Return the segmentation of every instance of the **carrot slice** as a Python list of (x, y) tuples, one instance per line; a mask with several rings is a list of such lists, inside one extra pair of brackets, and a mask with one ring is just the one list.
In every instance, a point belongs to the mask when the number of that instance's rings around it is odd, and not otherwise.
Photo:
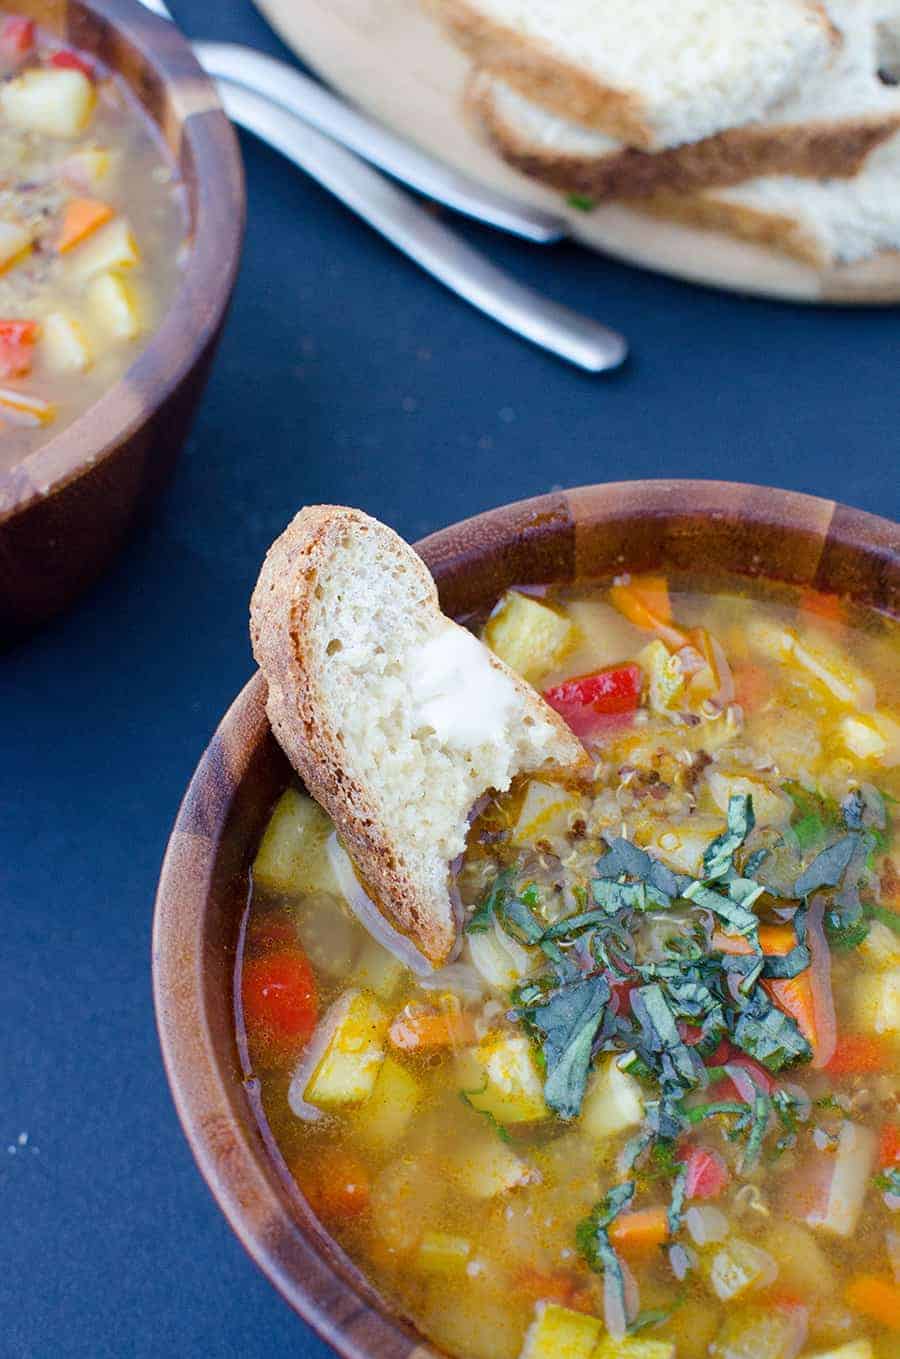
[(113, 215), (113, 208), (103, 201), (89, 198), (77, 198), (69, 200), (65, 208), (58, 243), (59, 253), (66, 253), (82, 242), (85, 238), (111, 219)]
[(395, 1018), (389, 1029), (389, 1040), (392, 1046), (399, 1051), (410, 1052), (471, 1044), (476, 1040), (474, 1021), (470, 1015), (461, 1011), (423, 1011), (402, 1013)]
[(900, 1286), (880, 1277), (871, 1275), (863, 1275), (856, 1278), (845, 1290), (845, 1300), (850, 1307), (868, 1318), (890, 1329), (900, 1331)]
[(318, 1157), (312, 1174), (307, 1163), (297, 1168), (296, 1177), (316, 1215), (331, 1221), (349, 1221), (365, 1213), (370, 1205), (370, 1179), (364, 1165), (351, 1153), (338, 1149), (331, 1149)]
[(880, 1165), (885, 1168), (900, 1166), (900, 1124), (886, 1124), (882, 1130), (880, 1142), (879, 1157)]
[(579, 1311), (592, 1312), (594, 1304), (593, 1296), (589, 1286), (568, 1274), (547, 1272), (532, 1266), (525, 1266), (516, 1277), (517, 1284), (522, 1292), (536, 1301), (555, 1303)]
[(892, 1070), (894, 1065), (894, 1053), (892, 1045), (879, 1037), (865, 1034), (846, 1034), (838, 1040), (834, 1053), (825, 1068), (831, 1075), (870, 1074)]
[(671, 605), (666, 578), (660, 576), (638, 576), (632, 577), (627, 585), (612, 585), (609, 594), (610, 603), (630, 621), (640, 628), (657, 633), (670, 649), (678, 650), (690, 643), (688, 637), (671, 623)]
[(763, 666), (748, 662), (732, 670), (735, 690), (735, 701), (741, 706), (746, 716), (760, 709), (772, 693), (772, 684), (769, 672)]
[(802, 590), (798, 605), (798, 611), (802, 614), (810, 615), (817, 621), (828, 625), (833, 628), (839, 627), (844, 622), (844, 602), (838, 594), (820, 592), (810, 587)]
[(610, 1226), (609, 1235), (611, 1243), (625, 1254), (638, 1255), (648, 1253), (664, 1244), (669, 1235), (667, 1211), (661, 1206), (621, 1214)]

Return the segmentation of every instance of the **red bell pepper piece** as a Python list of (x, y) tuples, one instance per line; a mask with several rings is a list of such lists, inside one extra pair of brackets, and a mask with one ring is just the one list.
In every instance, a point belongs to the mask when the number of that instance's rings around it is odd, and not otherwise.
[(92, 82), (95, 78), (95, 70), (89, 61), (75, 52), (68, 49), (62, 49), (53, 53), (49, 60), (50, 65), (58, 68), (78, 70)]
[(585, 740), (594, 737), (605, 727), (622, 725), (621, 721), (610, 723), (609, 719), (630, 718), (639, 705), (643, 675), (641, 669), (637, 664), (625, 664), (567, 680), (545, 691), (544, 698), (566, 721), (579, 738)]
[(34, 44), (35, 23), (33, 19), (13, 15), (4, 19), (0, 28), (0, 55), (8, 62), (17, 63), (30, 52)]
[(688, 1200), (695, 1199), (712, 1199), (720, 1196), (729, 1182), (729, 1171), (722, 1157), (715, 1150), (699, 1147), (691, 1150), (685, 1163), (685, 1196)]
[(30, 372), (34, 348), (39, 334), (40, 326), (35, 320), (0, 320), (0, 378), (5, 379), (24, 377)]

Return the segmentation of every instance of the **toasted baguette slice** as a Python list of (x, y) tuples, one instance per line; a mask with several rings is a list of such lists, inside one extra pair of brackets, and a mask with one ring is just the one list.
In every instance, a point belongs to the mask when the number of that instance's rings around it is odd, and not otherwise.
[(820, 269), (859, 262), (886, 251), (900, 251), (900, 133), (873, 153), (856, 178), (817, 181), (788, 177), (760, 178), (731, 188), (710, 190), (694, 195), (661, 194), (635, 201), (634, 206), (652, 215), (689, 225), (723, 231), (753, 243), (778, 250)]
[(586, 759), (582, 745), (539, 695), (468, 632), (441, 614), (434, 580), (417, 554), (390, 529), (353, 508), (316, 506), (303, 508), (269, 551), (250, 604), (253, 652), (268, 682), (267, 710), (275, 735), (308, 788), (333, 819), (340, 836), (380, 909), (436, 966), (452, 955), (458, 929), (449, 884), (451, 862), (464, 851), (470, 811), (486, 789), (505, 790), (516, 773), (577, 764)]
[(821, 4), (806, 0), (636, 0), (431, 0), (431, 6), (473, 61), (547, 109), (638, 148), (653, 151), (698, 140), (760, 118), (828, 64), (837, 37)]

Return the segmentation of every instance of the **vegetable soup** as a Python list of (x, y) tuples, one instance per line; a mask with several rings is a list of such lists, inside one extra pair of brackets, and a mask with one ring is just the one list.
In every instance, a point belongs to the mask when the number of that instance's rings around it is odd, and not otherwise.
[(900, 1349), (900, 849), (893, 840), (900, 786), (900, 639), (895, 623), (834, 598), (779, 586), (624, 576), (612, 583), (508, 591), (473, 629), (565, 717), (593, 755), (589, 776), (526, 778), (474, 808), (467, 852), (455, 868), (462, 923), (459, 958), (432, 974), (403, 949), (389, 950), (362, 926), (375, 913), (326, 815), (296, 786), (275, 805), (255, 858), (236, 989), (238, 1031), (250, 1083), (283, 1164), (323, 1223), (376, 1286), (438, 1346), (466, 1359), (897, 1359)]
[(123, 374), (164, 315), (175, 290), (183, 255), (186, 226), (182, 184), (155, 128), (123, 81), (92, 58), (62, 46), (27, 17), (0, 16), (0, 468), (21, 460), (103, 395)]

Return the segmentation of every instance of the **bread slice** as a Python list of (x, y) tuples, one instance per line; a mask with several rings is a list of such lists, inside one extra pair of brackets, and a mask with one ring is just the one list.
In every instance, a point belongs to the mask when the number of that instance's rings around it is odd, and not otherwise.
[(504, 159), (521, 171), (561, 191), (585, 196), (596, 202), (662, 192), (682, 194), (770, 175), (828, 178), (856, 176), (870, 153), (900, 129), (900, 94), (878, 76), (884, 41), (876, 26), (878, 0), (827, 0), (828, 14), (842, 34), (842, 43), (829, 66), (760, 121), (691, 143), (652, 153), (625, 146), (622, 142), (548, 112), (487, 72), (477, 74), (470, 85), (469, 100)]
[(858, 262), (885, 251), (900, 251), (900, 133), (872, 154), (856, 178), (818, 181), (793, 177), (764, 177), (726, 189), (709, 190), (693, 195), (663, 193), (635, 201), (634, 206), (647, 213), (683, 224), (724, 231), (750, 242), (775, 249), (821, 269)]
[(838, 40), (822, 5), (810, 0), (650, 0), (431, 0), (431, 6), (473, 61), (546, 109), (638, 148), (653, 151), (692, 142), (760, 118), (825, 67)]
[(315, 505), (302, 510), (268, 552), (250, 605), (253, 652), (268, 682), (267, 712), (276, 737), (309, 790), (331, 816), (370, 893), (390, 922), (412, 941), (433, 965), (450, 957), (457, 939), (457, 922), (450, 887), (450, 865), (464, 851), (471, 809), (487, 789), (506, 790), (515, 774), (584, 762), (586, 752), (567, 726), (538, 695), (473, 636), (441, 613), (435, 583), (418, 555), (390, 529), (355, 509)]

